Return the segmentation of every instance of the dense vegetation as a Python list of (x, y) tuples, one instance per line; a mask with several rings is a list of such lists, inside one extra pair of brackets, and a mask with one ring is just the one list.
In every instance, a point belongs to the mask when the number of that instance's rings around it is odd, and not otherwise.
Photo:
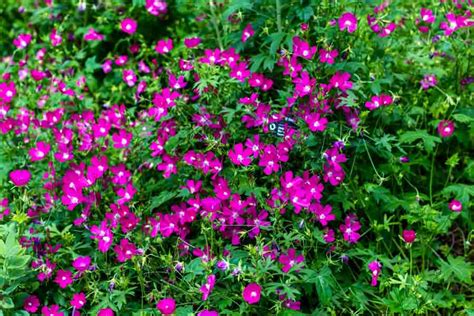
[(104, 1), (4, 0), (0, 5), (0, 315), (201, 315), (288, 315), (403, 314), (474, 315), (472, 272), (473, 243), (472, 206), (474, 170), (474, 82), (473, 5), (471, 0), (413, 1), (252, 0), (168, 1), (160, 0)]

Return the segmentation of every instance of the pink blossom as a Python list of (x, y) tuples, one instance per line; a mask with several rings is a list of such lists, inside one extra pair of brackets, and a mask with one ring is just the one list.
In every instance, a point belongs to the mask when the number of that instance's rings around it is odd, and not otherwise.
[(50, 307), (46, 306), (43, 306), (43, 308), (41, 310), (43, 316), (64, 316), (64, 314), (62, 311), (61, 313), (58, 305), (51, 305)]
[(24, 310), (30, 313), (35, 313), (38, 309), (40, 305), (40, 303), (39, 298), (35, 295), (30, 295), (24, 300), (24, 304), (23, 306)]
[(219, 313), (217, 311), (211, 310), (206, 310), (208, 309), (204, 310), (203, 310), (198, 313), (197, 316), (219, 316)]
[(108, 251), (111, 246), (113, 242), (113, 234), (111, 230), (107, 227), (107, 223), (104, 221), (102, 221), (100, 226), (95, 226), (95, 225), (91, 227), (90, 232), (93, 234), (89, 237), (92, 239), (97, 239), (98, 241), (98, 247), (99, 251), (104, 252), (104, 253)]
[(319, 52), (319, 59), (321, 63), (334, 64), (334, 62), (335, 58), (339, 55), (338, 50), (328, 50), (320, 49)]
[(426, 90), (436, 85), (437, 84), (437, 80), (436, 76), (432, 74), (427, 74), (429, 75), (425, 75), (424, 77), (420, 82), (421, 85), (424, 90)]
[(421, 20), (426, 23), (427, 23), (431, 24), (435, 22), (435, 16), (433, 15), (433, 11), (429, 9), (425, 8), (421, 8), (420, 11)]
[(0, 100), (7, 103), (11, 102), (14, 97), (16, 96), (16, 92), (17, 92), (15, 83), (12, 81), (10, 82), (1, 82), (0, 85)]
[(50, 34), (50, 38), (51, 44), (53, 47), (59, 46), (62, 42), (62, 37), (57, 32), (56, 28), (53, 28)]
[(349, 12), (345, 12), (338, 18), (338, 22), (339, 28), (341, 31), (346, 30), (350, 33), (352, 33), (356, 31), (357, 27), (357, 19), (356, 17), (353, 13)]
[(330, 79), (329, 87), (332, 88), (337, 88), (344, 92), (345, 91), (352, 88), (352, 82), (348, 80), (350, 80), (351, 74), (347, 73), (342, 73), (336, 72)]
[(112, 136), (112, 139), (114, 143), (114, 148), (120, 149), (121, 148), (126, 148), (129, 146), (132, 139), (133, 135), (132, 133), (128, 133), (126, 130), (120, 129), (118, 133), (114, 133)]
[(77, 293), (73, 294), (73, 297), (71, 301), (70, 302), (72, 307), (76, 309), (80, 309), (86, 304), (87, 300), (86, 301), (86, 296), (84, 293), (80, 292), (81, 293)]
[(36, 147), (32, 148), (29, 150), (29, 154), (31, 161), (38, 161), (42, 160), (47, 156), (50, 151), (51, 146), (49, 144), (42, 142), (37, 142)]
[(247, 25), (242, 32), (241, 40), (242, 42), (246, 42), (249, 38), (253, 36), (255, 32), (251, 24), (247, 24)]
[(214, 287), (216, 278), (216, 276), (212, 274), (210, 275), (209, 275), (205, 284), (200, 287), (200, 291), (202, 294), (202, 299), (203, 301), (207, 300)]
[(104, 38), (104, 36), (96, 31), (94, 28), (89, 28), (88, 32), (84, 35), (84, 40), (87, 41), (102, 41)]
[(242, 295), (244, 300), (249, 304), (255, 304), (259, 302), (260, 301), (261, 293), (261, 286), (256, 283), (251, 283), (246, 286), (243, 291)]
[(388, 37), (396, 28), (397, 26), (393, 21), (386, 26), (383, 28), (382, 28), (378, 34), (379, 37)]
[(231, 78), (234, 78), (241, 82), (244, 82), (246, 78), (250, 76), (250, 71), (247, 69), (248, 65), (246, 62), (240, 62), (231, 68), (230, 75)]
[(319, 113), (310, 113), (312, 114), (307, 115), (305, 119), (305, 120), (308, 125), (310, 130), (314, 132), (317, 132), (315, 131), (321, 132), (325, 130), (327, 125), (328, 121), (326, 118), (322, 117), (321, 118)]
[(190, 38), (186, 38), (184, 39), (184, 43), (187, 48), (194, 48), (198, 46), (201, 42), (201, 38), (197, 37), (194, 37)]
[(410, 244), (414, 242), (416, 238), (416, 232), (413, 230), (403, 230), (402, 235), (403, 239), (405, 242)]
[(124, 71), (123, 69), (122, 77), (125, 83), (130, 87), (134, 86), (136, 84), (137, 78), (137, 77), (134, 71), (129, 69), (125, 69)]
[(153, 15), (158, 16), (167, 12), (167, 5), (166, 1), (160, 0), (146, 0), (145, 7), (148, 12)]
[(166, 154), (165, 155), (164, 153), (162, 163), (158, 164), (157, 169), (161, 171), (163, 171), (163, 175), (165, 178), (169, 178), (172, 174), (176, 174), (177, 172), (177, 165), (178, 159), (177, 157), (173, 157)]
[(454, 212), (461, 212), (463, 208), (462, 203), (460, 201), (453, 199), (449, 204), (449, 209)]
[(326, 243), (331, 243), (335, 241), (335, 233), (333, 229), (328, 229), (324, 232), (323, 237)]
[(163, 298), (165, 299), (161, 299), (157, 304), (156, 307), (161, 313), (165, 315), (169, 315), (173, 314), (176, 308), (176, 303), (174, 299), (172, 298)]
[(301, 57), (308, 60), (312, 59), (315, 54), (317, 50), (316, 46), (312, 46), (312, 48), (307, 42), (296, 36), (297, 37), (293, 37), (293, 51), (295, 55), (296, 56)]
[(229, 158), (233, 164), (238, 165), (249, 166), (252, 160), (250, 157), (253, 153), (251, 149), (247, 148), (244, 149), (244, 147), (242, 143), (240, 143), (235, 145), (233, 149), (229, 150)]
[(340, 224), (340, 230), (343, 234), (344, 240), (348, 241), (350, 243), (356, 243), (360, 237), (359, 231), (361, 227), (360, 223), (358, 222), (356, 216), (352, 214), (349, 214), (345, 219), (344, 224)]
[(441, 121), (440, 121), (437, 128), (438, 130), (439, 135), (444, 138), (451, 136), (454, 132), (455, 131), (455, 127), (454, 122), (453, 122), (449, 120), (443, 120)]
[(136, 31), (137, 27), (137, 23), (134, 19), (130, 18), (126, 18), (121, 21), (121, 30), (126, 33), (130, 35), (134, 34)]
[(67, 287), (68, 285), (73, 283), (72, 276), (72, 272), (68, 270), (58, 270), (54, 282), (58, 284), (63, 289)]
[(315, 204), (310, 207), (311, 212), (313, 212), (316, 216), (317, 220), (320, 222), (323, 227), (327, 226), (328, 222), (335, 220), (336, 218), (334, 214), (332, 214), (332, 209), (331, 205), (327, 205), (323, 206), (320, 204)]
[(5, 217), (3, 216), (8, 216), (10, 213), (10, 209), (9, 206), (8, 208), (9, 202), (7, 198), (0, 198), (0, 220), (1, 220)]
[(32, 39), (32, 36), (29, 34), (20, 34), (13, 40), (13, 44), (19, 49), (23, 49), (27, 47), (30, 43)]
[(282, 270), (283, 272), (288, 273), (294, 266), (304, 262), (304, 257), (305, 256), (301, 255), (296, 256), (296, 251), (294, 248), (290, 248), (287, 252), (288, 253), (280, 255), (279, 260), (279, 262), (283, 265)]
[(381, 263), (376, 260), (371, 262), (368, 265), (368, 267), (371, 272), (372, 279), (371, 282), (371, 286), (377, 286), (378, 280), (378, 278), (381, 272), (382, 267)]
[(18, 187), (22, 187), (28, 184), (31, 178), (31, 174), (28, 170), (24, 170), (18, 169), (20, 170), (15, 170), (11, 172), (10, 171), (9, 177), (13, 184)]
[(103, 308), (98, 311), (97, 316), (115, 316), (115, 315), (114, 311), (110, 308)]
[(167, 39), (165, 40), (159, 40), (156, 45), (155, 47), (155, 51), (160, 54), (166, 54), (170, 52), (173, 48), (173, 44), (172, 39)]
[(88, 270), (90, 266), (91, 260), (92, 259), (88, 256), (83, 256), (85, 257), (77, 257), (77, 258), (73, 260), (72, 265), (75, 269), (81, 272)]
[(134, 244), (128, 241), (128, 239), (124, 238), (120, 241), (120, 244), (115, 245), (114, 250), (116, 252), (117, 256), (117, 260), (120, 262), (124, 262), (132, 258), (138, 253), (136, 248)]

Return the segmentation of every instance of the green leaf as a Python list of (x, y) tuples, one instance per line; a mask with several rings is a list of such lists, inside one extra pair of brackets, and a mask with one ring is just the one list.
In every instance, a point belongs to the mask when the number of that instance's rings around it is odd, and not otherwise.
[(150, 208), (153, 209), (154, 209), (160, 206), (166, 202), (174, 198), (178, 193), (178, 191), (173, 192), (167, 191), (163, 191), (157, 196), (152, 198)]
[(459, 122), (462, 123), (469, 123), (473, 121), (474, 121), (474, 119), (471, 117), (467, 115), (458, 113), (453, 115), (454, 120)]
[(193, 311), (193, 307), (191, 306), (181, 306), (183, 307), (178, 307), (175, 311), (175, 315), (178, 316), (190, 316), (194, 315)]
[(460, 200), (461, 202), (465, 203), (469, 202), (470, 198), (470, 196), (474, 196), (474, 185), (460, 184), (452, 184), (442, 190), (441, 192), (444, 196), (448, 196), (452, 194), (455, 194), (456, 199)]
[(311, 6), (308, 6), (301, 10), (298, 10), (297, 13), (298, 17), (305, 22), (309, 20), (314, 14), (314, 11)]
[(448, 256), (447, 262), (441, 260), (441, 266), (440, 268), (441, 272), (440, 277), (442, 280), (446, 280), (452, 277), (454, 277), (460, 281), (471, 285), (472, 281), (471, 276), (474, 271), (472, 265), (468, 262), (464, 261), (464, 257), (458, 257)]
[(435, 145), (435, 143), (440, 143), (441, 139), (438, 137), (428, 134), (426, 130), (418, 130), (414, 131), (409, 131), (402, 134), (399, 138), (400, 143), (410, 143), (410, 144), (416, 141), (421, 139), (427, 152), (432, 152)]

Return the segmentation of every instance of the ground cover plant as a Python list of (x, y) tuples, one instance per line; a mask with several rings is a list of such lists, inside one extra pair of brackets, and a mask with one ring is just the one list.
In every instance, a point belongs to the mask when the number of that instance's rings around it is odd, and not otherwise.
[(474, 170), (474, 84), (473, 1), (271, 0), (168, 1), (162, 0), (104, 1), (4, 0), (0, 5), (0, 315), (201, 315), (473, 315), (473, 243), (472, 206)]

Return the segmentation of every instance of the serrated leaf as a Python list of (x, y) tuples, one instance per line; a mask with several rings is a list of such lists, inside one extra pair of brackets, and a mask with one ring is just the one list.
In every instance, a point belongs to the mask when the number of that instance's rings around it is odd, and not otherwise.
[(424, 144), (424, 146), (427, 151), (428, 152), (432, 152), (435, 145), (435, 143), (440, 143), (441, 139), (438, 137), (428, 134), (427, 131), (423, 130), (418, 130), (414, 131), (409, 131), (402, 134), (399, 138), (400, 143), (410, 143), (410, 144), (418, 140), (422, 140)]
[(471, 276), (474, 271), (472, 265), (468, 262), (464, 261), (464, 257), (458, 257), (448, 256), (447, 261), (441, 261), (441, 268), (440, 266), (441, 273), (440, 277), (444, 280), (454, 277), (460, 281), (469, 284), (473, 283), (472, 282)]

